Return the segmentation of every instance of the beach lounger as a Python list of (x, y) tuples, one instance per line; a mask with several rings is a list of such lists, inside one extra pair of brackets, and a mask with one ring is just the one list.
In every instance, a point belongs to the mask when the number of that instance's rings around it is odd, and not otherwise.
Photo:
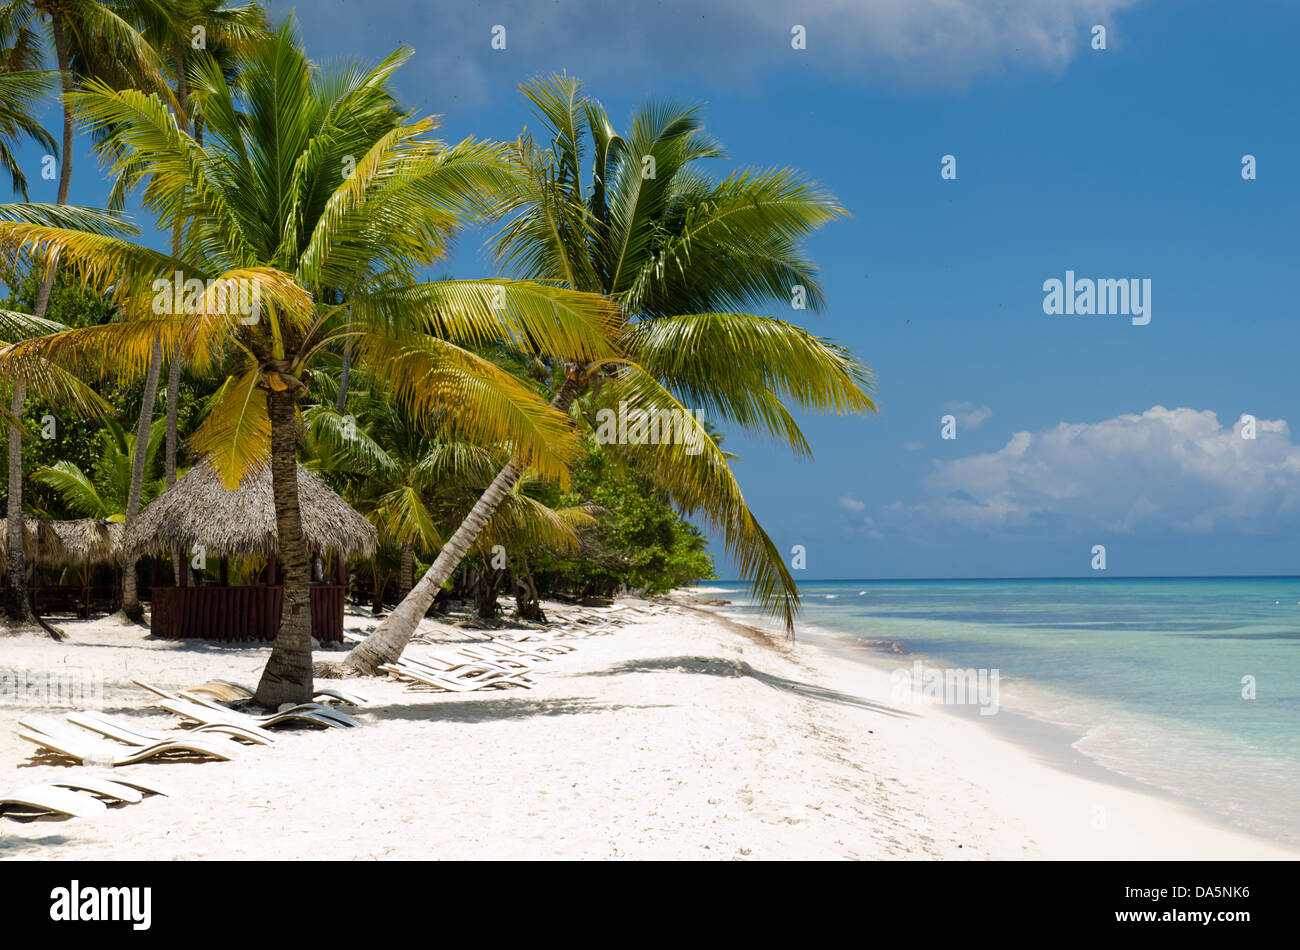
[(539, 651), (544, 651), (562, 654), (577, 651), (577, 646), (573, 644), (557, 642), (551, 637), (538, 634), (531, 634), (520, 636), (501, 634), (492, 638), (488, 642), (499, 644), (524, 644)]
[(371, 700), (356, 693), (339, 689), (328, 688), (324, 689), (317, 689), (314, 694), (315, 700), (321, 697), (332, 698), (356, 706), (363, 706), (371, 704)]
[[(198, 686), (190, 687), (185, 692), (198, 693), (222, 702), (237, 702), (253, 699), (254, 691), (240, 684), (223, 680), (212, 680)], [(314, 701), (325, 697), (358, 706), (366, 705), (371, 701), (358, 694), (336, 689), (316, 689), (313, 695)]]
[(146, 779), (133, 772), (118, 772), (108, 776), (89, 776), (93, 779), (104, 778), (118, 784), (128, 786), (136, 789), (148, 795), (157, 795), (165, 797), (177, 797), (178, 793), (169, 786), (163, 784), (150, 779)]
[[(335, 727), (351, 727), (361, 725), (360, 721), (340, 711), (326, 705), (311, 703), (289, 707), (272, 714), (256, 716), (222, 705), (200, 694), (183, 691), (172, 693), (139, 680), (132, 680), (133, 683), (166, 700), (183, 702), (207, 708), (216, 714), (205, 718), (189, 717), (194, 721), (207, 724), (222, 723), (241, 725), (249, 727), (263, 727), (280, 724), (293, 720), (300, 720), (319, 725)], [(160, 703), (154, 703), (162, 708), (170, 708)]]
[(400, 661), (396, 664), (386, 664), (379, 666), (380, 670), (401, 679), (451, 692), (468, 692), (491, 688), (500, 688), (508, 686), (518, 686), (524, 688), (531, 688), (533, 684), (520, 674), (509, 674), (494, 672), (457, 678), (449, 677), (425, 667), (404, 663)]
[(511, 641), (491, 638), (475, 641), (473, 645), (474, 649), (506, 656), (522, 656), (549, 662), (557, 656), (561, 656), (573, 651), (577, 648), (571, 645), (566, 645), (561, 649), (542, 642), (522, 644)]
[(230, 709), (221, 710), (184, 698), (179, 697), (172, 699), (160, 698), (153, 704), (186, 720), (200, 724), (226, 723), (265, 728), (291, 722), (303, 722), (329, 728), (348, 728), (343, 723), (307, 712), (290, 712), (248, 721), (239, 719), (245, 715)]
[(446, 655), (427, 651), (423, 655), (403, 654), (397, 662), (410, 662), (426, 666), (443, 675), (462, 676), (490, 671), (499, 672), (515, 672), (502, 664), (488, 660), (471, 658), (456, 654)]
[(66, 778), (52, 781), (48, 784), (56, 787), (71, 789), (75, 791), (88, 791), (100, 798), (122, 803), (133, 804), (143, 800), (143, 793), (138, 789), (124, 783), (105, 778), (92, 776), (88, 777)]
[(223, 702), (239, 702), (251, 699), (253, 694), (245, 688), (236, 684), (219, 681), (210, 681), (187, 688), (187, 692), (201, 694), (212, 699)]
[(478, 661), (489, 662), (514, 669), (525, 670), (534, 668), (545, 662), (551, 662), (551, 658), (532, 655), (514, 654), (507, 654), (500, 652), (490, 652), (481, 648), (468, 647), (456, 651), (459, 655)]
[(16, 818), (34, 819), (45, 817), (94, 817), (107, 812), (107, 804), (95, 797), (48, 785), (33, 785), (0, 794), (0, 814), (6, 814)]
[(331, 706), (318, 703), (304, 703), (286, 707), (270, 714), (256, 715), (233, 709), (202, 696), (182, 691), (177, 696), (208, 707), (218, 712), (229, 714), (233, 717), (229, 722), (244, 723), (249, 720), (253, 722), (279, 720), (286, 716), (295, 715), (317, 719), (328, 720), (330, 724), (348, 727), (356, 727), (362, 725), (359, 720)]
[(404, 655), (396, 663), (414, 665), (444, 677), (459, 679), (489, 675), (520, 675), (527, 670), (493, 661), (456, 656), (448, 657), (437, 654), (429, 653), (422, 657)]
[[(67, 714), (65, 718), (70, 722), (125, 744), (141, 746), (174, 738), (178, 733), (150, 729), (146, 726), (124, 720), (92, 709)], [(266, 745), (275, 742), (275, 736), (264, 729), (221, 722), (223, 723), (199, 724), (191, 733), (212, 734), (215, 740), (218, 733), (256, 744)]]
[(533, 684), (521, 677), (506, 675), (500, 675), (489, 678), (449, 678), (423, 668), (387, 664), (380, 667), (381, 671), (389, 673), (398, 679), (417, 685), (427, 686), (450, 692), (467, 692), (516, 686), (524, 688), (531, 688)]
[(225, 761), (236, 757), (238, 748), (232, 741), (222, 739), (220, 745), (210, 738), (178, 733), (175, 738), (145, 746), (130, 747), (108, 742), (87, 732), (71, 729), (56, 721), (45, 717), (31, 717), (19, 720), (19, 737), (34, 744), (82, 763), (101, 764), (114, 767), (136, 763), (156, 756), (179, 753), (190, 756), (201, 755)]

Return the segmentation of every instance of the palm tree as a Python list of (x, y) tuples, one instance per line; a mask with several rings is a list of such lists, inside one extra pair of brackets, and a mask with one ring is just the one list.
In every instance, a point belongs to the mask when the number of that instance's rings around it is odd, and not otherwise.
[[(40, 223), (0, 223), (0, 250), (28, 257), (57, 253), (95, 287), (113, 291), (122, 307), (122, 321), (16, 344), (11, 359), (38, 354), (83, 373), (142, 375), (159, 340), (168, 355), (183, 343), (196, 372), (206, 371), (227, 350), (239, 361), (190, 444), (209, 458), (229, 488), (269, 459), (284, 592), (280, 629), (254, 698), (264, 706), (309, 700), (312, 692), (308, 554), (300, 523), (296, 470), (299, 412), (317, 355), (351, 336), (363, 362), (381, 366), (407, 412), (434, 417), (464, 438), (511, 442), (518, 456), (545, 477), (560, 477), (580, 449), (571, 423), (518, 381), (461, 345), (499, 340), (554, 357), (587, 361), (608, 357), (614, 310), (601, 298), (535, 282), (499, 280), (419, 281), (420, 272), (442, 256), (454, 231), (478, 210), (499, 202), (512, 179), (503, 147), (469, 140), (450, 147), (432, 137), (435, 122), (403, 114), (389, 90), (390, 78), (410, 53), (401, 49), (371, 70), (347, 64), (326, 71), (305, 58), (292, 21), (239, 55), (240, 82), (233, 85), (211, 59), (193, 64), (191, 96), (208, 132), (202, 145), (181, 127), (160, 97), (93, 83), (72, 98), (78, 117), (93, 130), (112, 126), (112, 145), (102, 150), (116, 176), (150, 165), (142, 181), (144, 206), (184, 225), (181, 256), (171, 256), (94, 229), (56, 229)], [(181, 300), (158, 296), (174, 277), (194, 286)], [(237, 287), (257, 295), (248, 312), (230, 305)]]
[[(81, 78), (92, 77), (115, 84), (155, 85), (158, 78), (156, 56), (132, 26), (120, 16), (117, 3), (88, 0), (9, 0), (0, 7), (0, 31), (9, 43), (7, 60), (16, 68), (32, 67), (39, 61), (39, 28), (43, 22), (49, 32), (49, 44), (53, 49), (63, 96), (61, 150), (57, 205), (67, 205), (71, 180), (75, 126), (68, 98)], [(21, 434), (13, 422), (9, 428), (9, 467), (8, 474), (9, 510), (21, 512), (22, 491)], [(23, 572), (10, 569), (6, 583), (6, 615), (12, 623), (27, 623), (31, 618), (18, 615), (28, 612), (14, 585), (22, 583)], [(45, 269), (32, 310), (38, 323), (45, 318), (58, 259), (54, 256), (40, 263)], [(6, 543), (6, 556), (10, 565), (22, 564), (21, 535), (11, 527)], [(20, 420), (26, 394), (24, 385), (14, 385), (10, 394), (10, 415)], [(16, 522), (11, 513), (9, 524)]]
[[(404, 597), (413, 585), (414, 557), (440, 549), (445, 532), (460, 521), (510, 454), (507, 447), (473, 444), (445, 431), (435, 431), (402, 410), (379, 380), (361, 375), (369, 387), (350, 391), (356, 414), (341, 414), (331, 405), (315, 405), (303, 411), (305, 439), (318, 470), (353, 481), (346, 494), (377, 528), (381, 549), (397, 550), (399, 595)], [(528, 545), (576, 549), (576, 528), (592, 522), (592, 508), (583, 504), (553, 510), (530, 493), (541, 481), (528, 474), (512, 489), (474, 546), (485, 564), (483, 574), (498, 583), (506, 573), (491, 567), (493, 548), (499, 544), (510, 549), (513, 564)], [(519, 366), (518, 354), (493, 353), (494, 363)], [(494, 603), (495, 584), (483, 586)]]
[[(100, 434), (101, 452), (89, 474), (73, 462), (65, 460), (34, 470), (31, 479), (52, 487), (67, 508), (81, 517), (124, 523), (132, 487), (136, 440), (136, 433), (127, 433), (115, 419), (107, 416), (104, 429)], [(165, 432), (165, 420), (157, 420), (151, 428), (146, 445), (147, 468), (156, 471), (156, 462)], [(165, 486), (161, 478), (154, 477), (146, 482), (141, 499), (146, 503), (162, 492)]]
[[(12, 148), (21, 138), (30, 138), (49, 151), (57, 154), (57, 146), (53, 138), (34, 117), (41, 99), (57, 87), (58, 77), (56, 73), (38, 70), (40, 62), (39, 38), (16, 18), (12, 10), (0, 7), (0, 165), (10, 174), (13, 190), (27, 200), (27, 178)], [(6, 427), (8, 456), (5, 553), (6, 567), (4, 619), (8, 627), (27, 630), (37, 624), (29, 603), (26, 586), (26, 568), (22, 544), (22, 436), (21, 418), (27, 387), (15, 381), (10, 396)], [(41, 320), (30, 321), (20, 315), (5, 314), (3, 339), (11, 340), (30, 332), (45, 332), (59, 327)]]
[[(0, 310), (0, 363), (5, 367), (0, 377), (0, 410), (8, 435), (8, 467), (7, 530), (5, 540), (6, 571), (4, 601), (4, 630), (10, 634), (36, 630), (42, 625), (33, 612), (28, 595), (22, 539), (23, 510), (22, 439), (26, 436), (21, 417), (26, 395), (30, 393), (60, 407), (71, 416), (97, 417), (108, 409), (106, 402), (72, 375), (35, 353), (17, 353), (26, 340), (67, 329), (55, 321), (9, 310)], [(0, 220), (22, 220), (50, 228), (71, 227), (102, 230), (107, 233), (130, 233), (130, 229), (101, 215), (58, 206), (21, 204), (0, 206)], [(9, 411), (3, 411), (3, 397), (8, 397)]]
[[(788, 305), (799, 287), (810, 309), (823, 303), (815, 269), (800, 247), (801, 238), (844, 213), (834, 198), (791, 170), (741, 171), (714, 182), (697, 169), (702, 160), (723, 156), (721, 147), (704, 133), (698, 108), (650, 102), (636, 113), (631, 130), (618, 136), (600, 104), (584, 96), (578, 81), (553, 76), (521, 87), (552, 137), (548, 149), (538, 149), (525, 137), (518, 146), (522, 173), (498, 241), (498, 255), (524, 278), (549, 280), (611, 298), (627, 316), (616, 361), (570, 361), (562, 366), (552, 406), (566, 413), (577, 396), (594, 389), (615, 403), (682, 411), (687, 400), (725, 421), (765, 432), (803, 455), (811, 451), (783, 399), (802, 409), (873, 412), (870, 372), (844, 349), (785, 321), (744, 311), (777, 299)], [(697, 455), (678, 445), (642, 445), (632, 449), (687, 513), (698, 512), (723, 531), (726, 547), (758, 598), (792, 629), (799, 593), (780, 553), (750, 512), (720, 448), (704, 431)], [(506, 465), (409, 595), (343, 664), (348, 673), (370, 674), (400, 655), (418, 623), (494, 510), (521, 475), (517, 466)]]
[[(133, 0), (128, 4), (133, 20), (139, 24), (142, 37), (163, 59), (174, 83), (172, 108), (181, 131), (191, 131), (188, 72), (194, 59), (209, 58), (215, 60), (229, 77), (229, 65), (235, 54), (263, 31), (266, 24), (265, 10), (255, 4), (227, 8), (222, 0), (172, 0), (164, 5), (152, 0)], [(143, 434), (150, 429), (161, 369), (162, 353), (159, 345), (151, 356), (137, 428), (137, 447), (126, 517), (129, 526), (139, 511), (143, 478)], [(177, 426), (183, 350), (178, 347), (169, 361), (166, 402), (165, 479), (169, 489), (176, 480)], [(139, 600), (134, 562), (123, 566), (123, 618), (136, 623), (143, 618), (143, 608)], [(121, 208), (127, 190), (146, 169), (136, 167), (119, 179), (110, 199), (111, 207)], [(171, 221), (173, 257), (180, 255), (181, 221)], [(180, 578), (179, 557), (172, 558), (177, 582)], [(196, 49), (196, 29), (202, 41)]]
[(316, 469), (351, 478), (356, 484), (346, 495), (377, 529), (381, 549), (398, 551), (398, 591), (403, 597), (413, 584), (414, 554), (438, 549), (442, 541), (433, 497), (440, 487), (435, 464), (447, 444), (400, 410), (388, 393), (352, 388), (352, 403), (363, 403), (358, 415), (342, 414), (330, 405), (315, 405), (303, 411), (305, 442), (315, 450)]
[[(129, 19), (133, 12), (127, 4), (113, 0), (8, 0), (0, 9), (0, 23), (9, 24), (30, 48), (36, 31), (34, 23), (48, 30), (48, 42), (53, 51), (62, 90), (62, 139), (57, 204), (67, 205), (71, 181), (75, 126), (69, 99), (80, 81), (91, 77), (116, 87), (166, 88), (160, 75), (158, 55), (142, 38)], [(58, 260), (52, 259), (48, 264), (34, 306), (34, 316), (44, 318)]]

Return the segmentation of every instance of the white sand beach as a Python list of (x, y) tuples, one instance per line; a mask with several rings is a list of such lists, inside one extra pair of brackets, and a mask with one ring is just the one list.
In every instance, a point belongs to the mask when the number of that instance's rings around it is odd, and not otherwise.
[[(537, 687), (462, 694), (416, 692), (389, 680), (331, 680), (374, 701), (358, 713), (364, 727), (350, 730), (287, 729), (272, 747), (251, 747), (235, 762), (146, 763), (125, 767), (182, 793), (112, 810), (99, 818), (23, 823), (0, 818), (0, 859), (456, 859), (1225, 858), (1296, 858), (1298, 850), (1223, 826), (1167, 797), (1070, 771), (978, 722), (931, 706), (894, 707), (888, 670), (812, 642), (788, 644), (703, 610), (683, 608), (675, 614), (629, 625), (613, 635), (589, 638), (536, 673)], [(105, 711), (160, 728), (176, 725), (131, 678), (180, 689), (215, 677), (254, 685), (270, 648), (145, 639), (141, 630), (105, 620), (62, 623), (67, 642), (25, 637), (0, 639), (0, 670), (102, 670)], [(13, 734), (18, 719), (33, 713), (60, 716), (64, 710), (0, 704), (0, 792), (79, 768), (39, 762), (36, 749)], [(427, 620), (426, 630), (454, 639), (464, 632)], [(319, 661), (337, 660), (342, 654), (322, 650)]]

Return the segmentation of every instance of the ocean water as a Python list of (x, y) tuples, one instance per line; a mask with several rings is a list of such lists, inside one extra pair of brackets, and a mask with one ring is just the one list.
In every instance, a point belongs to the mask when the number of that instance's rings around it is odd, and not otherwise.
[[(1152, 578), (1148, 579), (824, 581), (801, 584), (805, 604), (798, 627), (846, 637), (901, 642), (912, 655), (885, 658), (906, 670), (918, 658), (938, 666), (998, 670), (1001, 707), (1064, 727), (1081, 737), (1074, 747), (1103, 766), (1187, 800), (1247, 830), (1300, 845), (1300, 578)], [(759, 618), (739, 584), (723, 582), (706, 589), (733, 601), (735, 614)], [(1254, 698), (1245, 698), (1253, 681)]]

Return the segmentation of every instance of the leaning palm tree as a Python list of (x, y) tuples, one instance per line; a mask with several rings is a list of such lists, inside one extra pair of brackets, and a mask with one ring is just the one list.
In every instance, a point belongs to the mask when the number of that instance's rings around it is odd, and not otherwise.
[(409, 413), (437, 417), (452, 430), (473, 440), (509, 440), (519, 458), (547, 477), (561, 477), (580, 447), (569, 420), (465, 345), (498, 340), (554, 357), (587, 361), (608, 357), (615, 312), (600, 297), (533, 282), (500, 280), (420, 281), (421, 272), (443, 256), (453, 233), (479, 209), (499, 201), (512, 180), (503, 147), (469, 140), (450, 147), (434, 138), (435, 121), (402, 113), (390, 90), (390, 79), (410, 52), (402, 49), (371, 70), (349, 63), (326, 71), (305, 58), (292, 21), (243, 52), (235, 84), (210, 60), (194, 64), (191, 95), (208, 131), (202, 144), (183, 129), (160, 97), (93, 83), (73, 98), (77, 116), (91, 128), (114, 127), (108, 170), (117, 177), (151, 163), (141, 183), (144, 206), (167, 220), (185, 221), (181, 254), (175, 257), (93, 229), (58, 229), (38, 223), (0, 223), (0, 250), (31, 258), (56, 253), (91, 284), (116, 294), (123, 319), (15, 345), (14, 358), (36, 354), (79, 372), (143, 375), (159, 339), (166, 355), (185, 345), (194, 372), (204, 372), (231, 353), (234, 367), (190, 443), (211, 461), (228, 488), (269, 462), (284, 592), (280, 629), (254, 698), (265, 707), (311, 699), (312, 686), (308, 553), (300, 523), (296, 466), (300, 403), (307, 392), (316, 356), (351, 336), (363, 361), (380, 366)]
[[(814, 311), (823, 303), (815, 268), (801, 250), (800, 239), (844, 213), (834, 198), (792, 170), (740, 171), (716, 182), (699, 171), (701, 161), (723, 156), (720, 146), (705, 134), (697, 108), (652, 102), (639, 109), (628, 133), (618, 136), (600, 104), (584, 96), (580, 84), (566, 76), (527, 83), (522, 90), (547, 127), (549, 148), (538, 149), (525, 137), (518, 146), (522, 173), (498, 241), (498, 255), (522, 277), (558, 281), (564, 286), (606, 295), (627, 315), (617, 360), (568, 362), (558, 368), (553, 407), (566, 413), (577, 397), (594, 389), (611, 402), (681, 414), (690, 403), (729, 423), (766, 432), (802, 455), (811, 452), (785, 401), (801, 409), (873, 412), (870, 372), (844, 349), (785, 321), (746, 312), (749, 307), (801, 298)], [(693, 428), (701, 437), (689, 444), (627, 446), (687, 513), (700, 513), (722, 531), (727, 549), (759, 599), (792, 629), (799, 593), (780, 553), (749, 510), (724, 455), (703, 425)], [(371, 674), (400, 655), (419, 621), (497, 506), (522, 474), (517, 465), (506, 465), (409, 595), (342, 665), (350, 673)]]

